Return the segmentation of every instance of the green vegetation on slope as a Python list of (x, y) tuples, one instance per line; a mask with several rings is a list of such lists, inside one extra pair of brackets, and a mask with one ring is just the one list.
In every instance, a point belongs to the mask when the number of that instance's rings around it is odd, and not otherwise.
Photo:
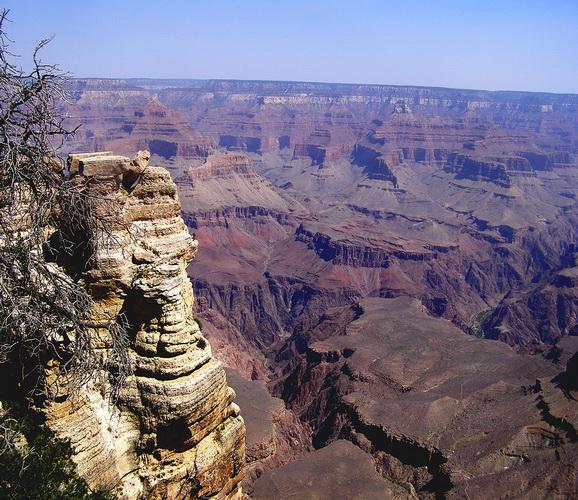
[(11, 404), (9, 411), (0, 409), (0, 431), (11, 435), (11, 439), (5, 440), (11, 444), (0, 451), (0, 498), (19, 500), (39, 499), (44, 500), (103, 500), (110, 497), (100, 492), (92, 492), (84, 481), (76, 475), (74, 464), (71, 459), (72, 449), (68, 442), (58, 439), (42, 422), (40, 417), (16, 404)]

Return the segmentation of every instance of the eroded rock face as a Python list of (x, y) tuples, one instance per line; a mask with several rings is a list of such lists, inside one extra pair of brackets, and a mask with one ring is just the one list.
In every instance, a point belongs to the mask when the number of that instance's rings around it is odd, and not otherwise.
[(512, 293), (486, 320), (483, 325), (486, 337), (498, 339), (514, 345), (524, 342), (528, 343), (538, 338), (541, 342), (554, 344), (564, 337), (575, 337), (578, 333), (578, 253), (571, 252), (563, 259), (566, 266), (543, 282), (535, 285), (524, 293)]
[[(129, 333), (129, 353), (134, 369), (115, 403), (108, 399), (108, 385), (87, 387), (78, 398), (68, 398), (47, 408), (48, 423), (60, 436), (71, 440), (79, 472), (93, 488), (104, 488), (124, 497), (193, 498), (198, 497), (235, 498), (241, 495), (239, 484), (244, 474), (245, 446), (245, 427), (237, 405), (233, 401), (236, 393), (228, 387), (223, 367), (212, 355), (211, 350), (192, 314), (194, 298), (186, 267), (195, 255), (198, 243), (190, 236), (180, 216), (180, 205), (175, 186), (166, 170), (149, 166), (147, 152), (141, 152), (132, 162), (127, 158), (109, 155), (72, 157), (68, 164), (78, 169), (80, 182), (85, 182), (88, 192), (112, 203), (105, 211), (113, 211), (118, 222), (109, 234), (97, 234), (99, 241), (82, 276), (95, 301), (94, 318), (95, 322), (125, 317)], [(106, 331), (95, 330), (96, 345), (106, 356), (111, 340)]]
[[(203, 249), (190, 268), (196, 293), (256, 349), (242, 349), (256, 361), (278, 340), (298, 327), (296, 319), (306, 316), (317, 322), (326, 306), (345, 305), (368, 295), (417, 297), (436, 315), (449, 319), (464, 330), (481, 332), (478, 319), (488, 316), (486, 335), (506, 341), (528, 351), (543, 350), (559, 336), (555, 322), (570, 326), (559, 331), (565, 337), (575, 323), (575, 298), (563, 293), (563, 308), (541, 308), (540, 318), (532, 317), (524, 303), (537, 284), (550, 282), (563, 267), (560, 259), (577, 240), (577, 96), (564, 95), (380, 86), (277, 82), (210, 81), (78, 80), (72, 86), (75, 103), (67, 110), (83, 122), (83, 129), (67, 147), (125, 149), (150, 148), (156, 161), (170, 169), (177, 181), (188, 225), (197, 232)], [(546, 335), (538, 328), (511, 328), (537, 321), (547, 321)], [(214, 147), (228, 150), (229, 154), (215, 153)]]

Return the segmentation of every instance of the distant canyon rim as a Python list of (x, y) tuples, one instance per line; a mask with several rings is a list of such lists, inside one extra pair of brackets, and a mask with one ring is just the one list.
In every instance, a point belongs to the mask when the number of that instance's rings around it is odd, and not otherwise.
[[(224, 364), (247, 427), (245, 493), (257, 499), (319, 494), (321, 498), (570, 498), (578, 495), (578, 219), (578, 95), (370, 85), (215, 80), (81, 79), (70, 82), (71, 101), (62, 107), (71, 124), (82, 124), (74, 137), (64, 145), (63, 152), (109, 151), (128, 156), (145, 149), (152, 153), (151, 163), (168, 169), (176, 185), (186, 226), (199, 242), (198, 254), (187, 270), (196, 296), (194, 311), (217, 359)], [(332, 482), (316, 484), (320, 476), (335, 474)]]

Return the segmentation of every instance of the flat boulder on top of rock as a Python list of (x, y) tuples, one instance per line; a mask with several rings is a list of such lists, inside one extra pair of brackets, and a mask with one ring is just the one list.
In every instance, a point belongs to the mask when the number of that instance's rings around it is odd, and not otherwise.
[(85, 153), (78, 153), (69, 155), (67, 162), (69, 174), (74, 175), (79, 174), (86, 177), (101, 176), (116, 176), (124, 174), (131, 170), (131, 160), (127, 157), (113, 154), (110, 152)]
[(123, 156), (111, 155), (104, 155), (100, 156), (94, 156), (78, 159), (78, 165), (79, 173), (87, 177), (91, 177), (96, 175), (105, 176), (114, 176), (121, 175), (128, 171), (131, 167), (129, 158)]
[(254, 485), (253, 498), (272, 500), (291, 498), (327, 500), (342, 499), (352, 499), (365, 500), (409, 497), (411, 493), (381, 477), (375, 469), (371, 457), (349, 441), (337, 440), (327, 446), (308, 455), (301, 459), (274, 470), (264, 472)]
[(127, 157), (114, 154), (108, 151), (89, 153), (78, 153), (70, 154), (67, 161), (67, 166), (68, 176), (81, 175), (86, 177), (101, 176), (123, 176), (123, 181), (126, 187), (133, 188), (148, 166), (151, 155), (149, 151), (139, 151), (131, 160)]
[(88, 158), (97, 157), (101, 157), (112, 156), (114, 155), (112, 151), (104, 151), (100, 152), (74, 153), (69, 155), (67, 161), (68, 171), (72, 174), (79, 174), (79, 168), (80, 160)]

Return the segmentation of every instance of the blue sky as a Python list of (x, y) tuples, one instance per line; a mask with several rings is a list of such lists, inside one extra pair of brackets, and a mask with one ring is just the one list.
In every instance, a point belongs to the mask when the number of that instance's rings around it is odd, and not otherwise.
[(167, 0), (163, 1), (141, 0), (3, 0), (0, 5), (10, 9), (12, 22), (6, 27), (14, 42), (13, 51), (25, 55), (39, 38), (53, 35), (54, 39), (44, 52), (44, 60), (58, 64), (76, 77), (148, 77), (257, 79), (375, 83), (493, 89), (529, 90), (578, 93), (578, 0), (290, 0)]

